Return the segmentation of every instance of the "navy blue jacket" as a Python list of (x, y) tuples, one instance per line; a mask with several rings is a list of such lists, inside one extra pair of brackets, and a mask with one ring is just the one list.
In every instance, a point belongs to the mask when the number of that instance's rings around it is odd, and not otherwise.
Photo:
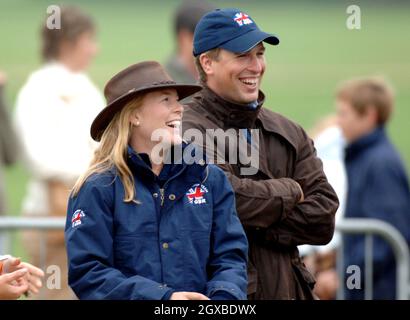
[[(379, 127), (371, 133), (361, 138), (346, 148), (346, 167), (348, 179), (348, 194), (345, 214), (346, 218), (373, 218), (383, 220), (399, 230), (410, 244), (410, 195), (408, 179), (403, 165), (397, 152), (387, 137), (383, 127)], [(374, 274), (373, 299), (394, 299), (396, 288), (396, 267), (393, 253), (389, 245), (379, 237), (374, 237), (374, 243), (373, 270)], [(345, 268), (350, 265), (357, 265), (361, 268), (362, 282), (362, 290), (345, 290), (345, 299), (364, 299), (364, 237), (356, 235), (345, 236)]]
[(69, 266), (69, 284), (80, 299), (168, 299), (174, 291), (193, 291), (202, 293), (213, 299), (246, 299), (247, 277), (246, 271), (248, 243), (242, 226), (237, 216), (233, 191), (223, 171), (214, 165), (203, 163), (165, 165), (161, 173), (157, 178), (150, 169), (149, 161), (129, 148), (128, 153), (128, 164), (135, 179), (136, 198), (141, 204), (123, 202), (124, 187), (114, 170), (101, 174), (95, 174), (87, 180), (76, 197), (70, 198), (65, 232)]

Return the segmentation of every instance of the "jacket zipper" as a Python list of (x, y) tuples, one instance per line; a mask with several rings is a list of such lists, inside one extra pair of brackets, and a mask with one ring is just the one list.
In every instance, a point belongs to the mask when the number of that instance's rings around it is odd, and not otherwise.
[(173, 180), (179, 176), (185, 169), (182, 169), (164, 183), (163, 187), (161, 188), (160, 189), (161, 207), (163, 207), (165, 198), (165, 189), (169, 182)]
[(161, 204), (161, 208), (164, 204), (164, 198), (165, 200), (164, 192), (165, 192), (164, 188), (160, 188), (160, 194)]

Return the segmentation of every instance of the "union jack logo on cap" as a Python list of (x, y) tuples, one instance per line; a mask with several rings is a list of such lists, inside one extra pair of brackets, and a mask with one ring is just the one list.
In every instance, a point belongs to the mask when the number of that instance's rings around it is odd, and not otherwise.
[(253, 22), (247, 14), (240, 12), (235, 14), (234, 21), (238, 23), (239, 26), (248, 25), (253, 23)]

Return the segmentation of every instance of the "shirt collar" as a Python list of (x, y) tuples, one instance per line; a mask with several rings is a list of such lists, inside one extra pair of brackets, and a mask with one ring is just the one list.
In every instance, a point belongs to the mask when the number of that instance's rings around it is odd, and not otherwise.
[(373, 131), (368, 134), (361, 137), (355, 141), (349, 144), (346, 148), (346, 158), (349, 158), (351, 156), (359, 153), (370, 147), (381, 140), (386, 137), (385, 129), (384, 126), (380, 126), (376, 128)]
[[(184, 160), (183, 153), (189, 151), (192, 157), (197, 160), (189, 166), (203, 170), (203, 169), (208, 161), (206, 157), (206, 153), (202, 151), (199, 147), (192, 144), (184, 141), (182, 144), (174, 146), (171, 151), (168, 155), (173, 160), (167, 161), (164, 167), (168, 166), (171, 168), (166, 168), (167, 172), (174, 173), (177, 171), (182, 170), (188, 165)], [(127, 153), (130, 165), (137, 170), (149, 175), (153, 174), (151, 169), (152, 167), (150, 159), (148, 154), (144, 153), (137, 153), (129, 144), (127, 147)], [(190, 145), (190, 149), (186, 148)]]
[(265, 100), (265, 96), (263, 92), (259, 90), (259, 95), (258, 100), (249, 104), (240, 104), (228, 101), (222, 98), (205, 85), (200, 96), (213, 107), (212, 112), (216, 118), (221, 120), (225, 123), (233, 127), (242, 128), (252, 128), (259, 114), (263, 104)]

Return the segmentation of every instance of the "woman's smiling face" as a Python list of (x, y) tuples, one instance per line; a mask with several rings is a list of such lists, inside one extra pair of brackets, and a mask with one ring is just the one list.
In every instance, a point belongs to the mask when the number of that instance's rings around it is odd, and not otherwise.
[(150, 92), (145, 95), (142, 101), (142, 105), (135, 110), (132, 115), (130, 120), (133, 125), (132, 138), (139, 145), (144, 146), (143, 153), (151, 150), (159, 141), (155, 137), (161, 136), (162, 143), (169, 144), (179, 144), (182, 142), (181, 131), (180, 133), (183, 110), (183, 106), (179, 103), (176, 89), (164, 89)]

